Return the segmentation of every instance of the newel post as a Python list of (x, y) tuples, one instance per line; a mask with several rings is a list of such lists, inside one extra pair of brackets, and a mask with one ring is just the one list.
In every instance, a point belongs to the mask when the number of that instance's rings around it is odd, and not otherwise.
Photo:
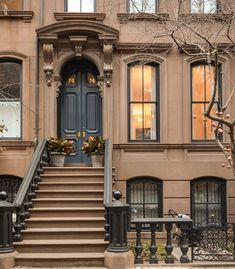
[(110, 204), (106, 205), (106, 208), (109, 215), (109, 244), (107, 249), (105, 252), (105, 265), (110, 269), (121, 269), (134, 268), (134, 256), (132, 252), (128, 250), (127, 239), (128, 223), (129, 219), (128, 214), (129, 216), (129, 205), (124, 203), (120, 201), (121, 196), (121, 192), (115, 190), (114, 195), (115, 200)]
[(13, 238), (12, 215), (14, 206), (6, 201), (7, 197), (7, 193), (5, 191), (1, 191), (3, 192), (0, 192), (0, 268), (3, 269), (7, 269), (11, 268), (15, 266), (15, 257), (16, 253), (13, 246)]

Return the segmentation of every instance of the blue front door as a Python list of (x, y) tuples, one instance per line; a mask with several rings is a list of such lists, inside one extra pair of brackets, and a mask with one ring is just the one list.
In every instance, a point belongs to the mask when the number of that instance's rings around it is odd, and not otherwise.
[(79, 163), (89, 163), (91, 159), (81, 152), (81, 147), (84, 140), (91, 135), (102, 135), (101, 97), (99, 89), (97, 85), (97, 79), (98, 71), (96, 67), (90, 62), (82, 60), (84, 61), (75, 61), (65, 66), (63, 73), (63, 86), (60, 98), (61, 132), (61, 136), (65, 138), (74, 140), (76, 145), (76, 151), (70, 156), (66, 157), (66, 162)]

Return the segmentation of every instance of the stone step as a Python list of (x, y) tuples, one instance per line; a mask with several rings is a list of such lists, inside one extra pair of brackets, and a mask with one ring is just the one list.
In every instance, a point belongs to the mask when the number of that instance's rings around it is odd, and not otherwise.
[(32, 200), (34, 201), (33, 202), (34, 208), (45, 207), (90, 207), (99, 207), (103, 206), (103, 198), (92, 198), (86, 199), (88, 198), (39, 198), (41, 199), (37, 198)]
[[(30, 267), (28, 266), (39, 267), (69, 267), (94, 266), (98, 267), (100, 266), (104, 266), (104, 253), (89, 253), (91, 252), (85, 253), (86, 252), (80, 253), (73, 252), (69, 253), (50, 253), (42, 252), (40, 253), (20, 253), (20, 254), (16, 256), (16, 266), (25, 266)], [(106, 269), (104, 268), (99, 268), (102, 269)]]
[(93, 174), (95, 175), (89, 174), (85, 174), (81, 175), (79, 174), (71, 174), (73, 173), (67, 174), (62, 174), (64, 173), (59, 174), (45, 173), (46, 174), (42, 174), (41, 177), (42, 182), (46, 183), (47, 182), (85, 182), (104, 182), (104, 174)]
[[(78, 175), (87, 174), (104, 174), (104, 167), (74, 167), (70, 166), (66, 167), (66, 166), (64, 167), (45, 167), (44, 169), (44, 173), (51, 174), (57, 173), (60, 174), (80, 174)], [(113, 167), (113, 172), (114, 174), (115, 170)]]
[(103, 217), (104, 215), (104, 207), (75, 207), (71, 208), (71, 207), (66, 208), (58, 207), (53, 207), (49, 208), (49, 207), (42, 208), (36, 207), (38, 208), (33, 208), (29, 210), (30, 216), (31, 218), (40, 217), (44, 217), (42, 218), (49, 217), (91, 217), (89, 216), (96, 217)]
[(68, 179), (67, 181), (61, 182), (54, 181), (48, 182), (44, 182), (44, 181), (39, 183), (39, 189), (42, 190), (83, 190), (103, 190), (104, 188), (104, 183), (102, 182), (95, 182), (97, 181), (91, 182), (84, 181), (78, 182), (70, 182)]
[(54, 217), (48, 218), (49, 217), (45, 218), (31, 218), (26, 220), (27, 229), (28, 228), (55, 228), (53, 227), (62, 228), (100, 228), (104, 227), (104, 217), (70, 217), (52, 218)]
[(76, 252), (83, 253), (89, 253), (87, 252), (94, 253), (100, 253), (105, 251), (107, 247), (108, 243), (101, 239), (74, 239), (72, 240), (24, 240), (21, 242), (16, 242), (14, 245), (17, 251), (21, 253), (54, 253), (52, 252), (61, 253), (67, 253), (71, 252), (76, 253)]
[(39, 198), (88, 198), (86, 199), (93, 198), (102, 198), (103, 196), (103, 190), (37, 190), (36, 193), (36, 197)]
[(30, 228), (32, 229), (27, 229), (22, 231), (24, 241), (25, 240), (46, 240), (51, 239), (49, 240), (62, 239), (68, 239), (66, 240), (73, 239), (104, 239), (104, 228), (43, 228)]

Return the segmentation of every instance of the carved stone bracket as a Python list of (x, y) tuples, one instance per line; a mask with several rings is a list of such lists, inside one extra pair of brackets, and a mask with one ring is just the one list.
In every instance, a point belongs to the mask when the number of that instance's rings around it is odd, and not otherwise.
[(113, 68), (112, 63), (113, 49), (113, 45), (117, 38), (116, 36), (112, 35), (99, 35), (99, 39), (101, 43), (103, 46), (104, 64), (104, 81), (107, 87), (110, 87), (112, 82), (112, 74)]
[(81, 58), (82, 54), (82, 50), (84, 45), (87, 41), (87, 36), (69, 36), (70, 42), (74, 45), (75, 49), (75, 52), (76, 56), (80, 56)]
[(43, 44), (43, 48), (44, 62), (44, 70), (46, 77), (46, 82), (48, 86), (51, 86), (53, 79), (53, 53), (54, 49), (52, 44)]
[(56, 91), (56, 98), (58, 98), (61, 90), (62, 83), (62, 79), (60, 75), (55, 75), (57, 76), (54, 76), (55, 87)]
[(97, 86), (98, 86), (100, 95), (102, 98), (103, 94), (103, 87), (104, 77), (102, 76), (98, 76)]

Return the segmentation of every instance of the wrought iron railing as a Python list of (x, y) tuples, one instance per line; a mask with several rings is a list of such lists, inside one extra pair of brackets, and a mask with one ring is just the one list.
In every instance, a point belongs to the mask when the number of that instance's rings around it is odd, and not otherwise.
[(105, 142), (105, 150), (104, 169), (104, 194), (103, 201), (105, 209), (105, 237), (105, 241), (108, 241), (109, 239), (109, 215), (108, 210), (106, 206), (112, 202), (112, 187), (113, 183), (112, 170), (112, 151), (113, 147), (112, 143), (110, 139), (106, 139)]
[(10, 175), (1, 175), (0, 178), (0, 192), (3, 191), (5, 191), (6, 192), (8, 196), (7, 197), (7, 202), (12, 203), (14, 203), (13, 202), (18, 191), (22, 182), (22, 178), (16, 176)]
[[(193, 261), (235, 261), (235, 223), (231, 223), (221, 224), (221, 220), (217, 219), (212, 216), (212, 217), (201, 222), (195, 225), (191, 232), (192, 256)], [(202, 224), (207, 223), (206, 226)]]
[(166, 231), (166, 241), (165, 250), (166, 252), (165, 263), (169, 264), (174, 262), (174, 258), (172, 254), (173, 248), (172, 239), (172, 235), (173, 225), (177, 225), (181, 229), (182, 235), (182, 239), (180, 247), (182, 255), (181, 254), (180, 261), (182, 263), (189, 263), (190, 260), (187, 254), (189, 249), (189, 243), (187, 235), (189, 230), (192, 225), (192, 220), (188, 218), (178, 218), (180, 219), (174, 218), (138, 218), (140, 219), (135, 219), (130, 222), (135, 226), (136, 234), (136, 243), (135, 250), (136, 254), (135, 259), (135, 264), (143, 264), (143, 260), (142, 253), (143, 249), (142, 242), (142, 228), (148, 226), (150, 227), (151, 235), (151, 241), (149, 250), (150, 252), (149, 263), (154, 264), (158, 263), (157, 253), (156, 232), (159, 226), (163, 226)]
[(49, 159), (46, 147), (47, 141), (43, 139), (38, 145), (34, 153), (33, 158), (29, 167), (29, 169), (21, 184), (18, 192), (13, 203), (16, 211), (16, 220), (14, 224), (14, 232), (13, 241), (19, 241), (23, 240), (21, 231), (26, 229), (25, 219), (29, 217), (29, 208), (32, 208), (32, 199), (36, 197), (35, 191), (38, 187), (38, 184), (41, 180), (40, 176), (43, 172), (43, 167), (48, 165)]

